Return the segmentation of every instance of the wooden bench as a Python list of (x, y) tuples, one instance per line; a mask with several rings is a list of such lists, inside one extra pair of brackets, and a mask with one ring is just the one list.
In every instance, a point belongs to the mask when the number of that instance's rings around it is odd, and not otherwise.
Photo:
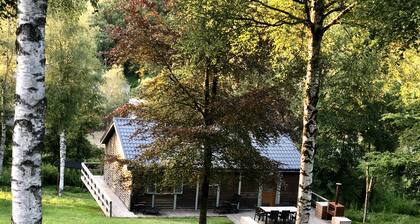
[(336, 217), (332, 217), (332, 219), (331, 224), (351, 224), (352, 222), (351, 220), (343, 216), (334, 216)]

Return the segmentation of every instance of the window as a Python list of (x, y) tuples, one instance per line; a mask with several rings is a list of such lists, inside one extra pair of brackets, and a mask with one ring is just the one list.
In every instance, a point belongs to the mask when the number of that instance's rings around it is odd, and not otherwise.
[(161, 187), (155, 183), (156, 184), (151, 184), (146, 187), (146, 194), (183, 194), (183, 184), (178, 185), (180, 186), (172, 187)]

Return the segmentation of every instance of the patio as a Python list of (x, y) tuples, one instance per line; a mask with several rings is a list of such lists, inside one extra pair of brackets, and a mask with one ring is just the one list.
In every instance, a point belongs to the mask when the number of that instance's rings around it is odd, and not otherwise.
[[(214, 211), (209, 211), (208, 214), (209, 217), (221, 216), (225, 216), (235, 224), (240, 224), (240, 221), (241, 217), (249, 217), (253, 218), (254, 216), (255, 211), (253, 210), (242, 210), (238, 213), (234, 214), (219, 214), (212, 212)], [(199, 211), (191, 210), (162, 210), (161, 209), (160, 214), (158, 217), (198, 217), (199, 215)], [(311, 210), (310, 222), (308, 223), (313, 224), (327, 224), (332, 222), (326, 220), (322, 220), (314, 216), (314, 210)], [(149, 215), (137, 214), (137, 217), (155, 217), (157, 216), (151, 215)], [(264, 224), (264, 222), (260, 221), (261, 224)]]
[[(232, 221), (235, 224), (240, 224), (240, 221), (241, 217), (251, 217), (253, 220), (255, 211), (251, 210), (253, 211), (241, 211), (240, 213), (234, 214), (230, 214), (226, 215), (228, 219)], [(312, 224), (327, 224), (332, 222), (327, 220), (322, 220), (316, 217), (315, 216), (315, 211), (316, 210), (312, 209), (309, 223)], [(264, 224), (263, 220), (258, 223), (263, 224)]]

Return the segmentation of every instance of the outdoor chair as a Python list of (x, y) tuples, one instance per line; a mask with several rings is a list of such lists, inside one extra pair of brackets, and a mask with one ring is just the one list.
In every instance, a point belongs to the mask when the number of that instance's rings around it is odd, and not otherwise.
[(233, 196), (231, 201), (224, 201), (221, 206), (215, 209), (215, 213), (224, 214), (234, 213), (238, 213), (239, 211), (237, 207), (240, 201), (241, 196), (237, 194), (233, 195)]
[(291, 223), (295, 223), (296, 219), (296, 212), (290, 212), (290, 221)]
[(135, 203), (134, 208), (135, 212), (139, 212), (143, 214), (155, 215), (159, 215), (160, 213), (160, 209), (157, 207), (146, 206), (146, 202), (140, 202), (136, 204)]
[(140, 202), (135, 204), (134, 203), (133, 208), (134, 212), (138, 212), (143, 213), (145, 208), (146, 208), (146, 202)]
[(288, 210), (283, 210), (280, 215), (280, 219), (281, 223), (290, 223), (290, 211)]
[(269, 222), (273, 224), (277, 224), (278, 223), (279, 213), (281, 212), (277, 211), (270, 211), (270, 213), (268, 213), (266, 217), (265, 224), (267, 224)]
[(159, 215), (160, 213), (160, 209), (157, 207), (147, 207), (143, 210), (143, 214), (155, 215)]
[(258, 222), (262, 219), (264, 221), (265, 213), (261, 208), (257, 207), (256, 207), (254, 217), (254, 221), (258, 216)]

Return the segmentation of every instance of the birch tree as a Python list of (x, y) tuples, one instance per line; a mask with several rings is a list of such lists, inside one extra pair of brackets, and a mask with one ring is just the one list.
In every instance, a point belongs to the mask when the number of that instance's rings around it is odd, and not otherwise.
[(355, 6), (355, 1), (349, 0), (293, 0), (285, 1), (249, 0), (249, 8), (255, 12), (249, 16), (243, 16), (237, 19), (253, 23), (262, 27), (278, 27), (287, 25), (291, 26), (298, 25), (302, 26), (306, 30), (307, 46), (307, 58), (303, 106), (303, 126), (301, 148), (301, 161), (298, 196), (298, 207), (296, 223), (308, 223), (309, 221), (311, 206), (311, 189), (313, 172), (314, 156), (316, 148), (317, 118), (317, 105), (319, 98), (320, 83), (322, 74), (321, 59), (321, 51), (324, 34), (333, 26), (339, 23), (342, 18)]
[(11, 223), (42, 223), (41, 189), (41, 150), (43, 145), (44, 127), (44, 118), (46, 102), (44, 81), (45, 73), (45, 46), (44, 42), (47, 7), (47, 0), (18, 0), (16, 40), (16, 53), (17, 57), (16, 80), (15, 117), (13, 139), (13, 153), (11, 186), (12, 196), (12, 212)]
[(85, 16), (87, 2), (83, 0), (77, 1), (64, 1), (58, 0), (50, 2), (49, 19), (47, 27), (48, 32), (47, 39), (47, 46), (46, 50), (49, 61), (46, 77), (47, 89), (47, 96), (49, 101), (46, 119), (47, 128), (49, 132), (46, 137), (47, 140), (52, 135), (55, 142), (53, 154), (55, 161), (59, 161), (58, 175), (57, 180), (58, 185), (57, 192), (59, 196), (62, 196), (64, 189), (64, 182), (65, 160), (66, 162), (68, 136), (77, 131), (86, 132), (80, 125), (88, 119), (93, 120), (94, 116), (89, 113), (95, 110), (94, 105), (98, 103), (97, 99), (99, 83), (99, 77), (101, 69), (99, 62), (95, 55), (96, 49), (90, 35), (94, 32), (88, 27)]
[(63, 128), (63, 130), (60, 134), (60, 157), (59, 176), (59, 181), (58, 192), (58, 196), (62, 196), (62, 195), (64, 191), (64, 173), (65, 169), (66, 153), (66, 144), (65, 131)]

